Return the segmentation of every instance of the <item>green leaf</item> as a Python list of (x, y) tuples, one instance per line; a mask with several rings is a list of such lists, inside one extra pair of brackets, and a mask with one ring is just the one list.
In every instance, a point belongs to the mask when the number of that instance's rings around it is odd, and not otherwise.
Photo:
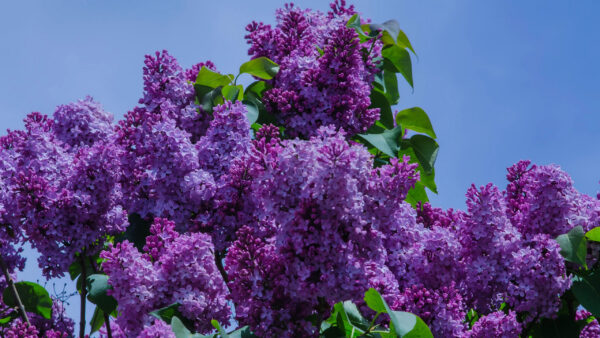
[(572, 279), (573, 283), (571, 289), (576, 298), (586, 310), (590, 311), (595, 317), (600, 317), (600, 271), (597, 269), (594, 270), (577, 274)]
[(107, 290), (112, 288), (108, 283), (108, 276), (101, 274), (93, 274), (86, 278), (86, 287), (88, 291), (88, 300), (96, 305), (106, 313), (110, 313), (114, 311), (117, 306), (117, 302), (113, 296), (107, 295)]
[(434, 338), (430, 330), (420, 317), (408, 312), (396, 311), (388, 311), (390, 318), (390, 331), (396, 333), (397, 337), (408, 338)]
[(595, 227), (586, 233), (586, 238), (591, 241), (600, 242), (600, 227)]
[(386, 130), (382, 133), (376, 134), (358, 134), (358, 136), (368, 142), (375, 147), (385, 154), (391, 157), (396, 157), (399, 149), (399, 145), (402, 134), (402, 130), (399, 126), (395, 128), (390, 130)]
[(213, 71), (203, 66), (199, 72), (196, 80), (195, 84), (212, 88), (220, 87), (221, 86), (225, 86), (231, 83), (233, 79), (233, 75), (229, 74), (230, 75), (223, 75)]
[(258, 119), (260, 112), (258, 107), (256, 104), (249, 100), (244, 100), (242, 101), (246, 108), (246, 116), (248, 120), (250, 125), (254, 124)]
[(270, 88), (265, 81), (256, 81), (252, 83), (246, 88), (244, 96), (248, 94), (246, 93), (253, 93), (256, 97), (257, 99), (261, 99), (265, 91), (269, 89)]
[(570, 230), (567, 234), (560, 235), (555, 239), (559, 244), (561, 248), (560, 254), (564, 257), (566, 261), (572, 262), (578, 264), (587, 268), (586, 262), (587, 248), (587, 241), (585, 237), (585, 234), (581, 226), (577, 226)]
[(101, 328), (105, 321), (104, 318), (104, 312), (97, 306), (96, 306), (91, 320), (90, 321), (91, 332), (89, 333), (91, 334), (97, 331)]
[(247, 73), (259, 78), (267, 80), (271, 79), (276, 75), (279, 70), (279, 65), (269, 59), (265, 57), (259, 57), (245, 63), (241, 65), (240, 69), (240, 73)]
[(437, 194), (437, 187), (435, 181), (435, 168), (432, 169), (431, 173), (427, 173), (423, 167), (419, 162), (418, 158), (409, 142), (406, 142), (408, 148), (402, 148), (399, 153), (398, 157), (400, 158), (405, 155), (410, 157), (409, 163), (417, 163), (418, 165), (417, 170), (420, 175), (420, 182), (426, 187), (433, 192)]
[(385, 85), (385, 93), (386, 97), (391, 105), (394, 105), (398, 103), (400, 97), (398, 87), (398, 82), (397, 78), (396, 73), (391, 71), (385, 70), (383, 72), (383, 77)]
[[(74, 280), (81, 275), (82, 270), (81, 269), (81, 263), (79, 259), (76, 259), (69, 267), (69, 273), (71, 280)], [(95, 261), (97, 266), (101, 265), (101, 260), (98, 255), (97, 253), (94, 257), (88, 258), (90, 257), (85, 257), (84, 262), (86, 268), (86, 272), (94, 271), (93, 270), (90, 260)]]
[(230, 338), (253, 338), (258, 337), (253, 334), (248, 326), (245, 326), (230, 333), (228, 334)]
[(213, 319), (212, 321), (211, 319), (211, 323), (214, 328), (217, 329), (218, 333), (220, 334), (221, 338), (229, 338), (229, 336), (225, 331), (220, 325), (218, 321)]
[(417, 107), (406, 109), (399, 112), (396, 116), (396, 122), (404, 128), (412, 130), (420, 133), (424, 133), (430, 136), (434, 139), (437, 137), (434, 131), (430, 120), (428, 116), (425, 111), (421, 108)]
[(132, 243), (140, 252), (142, 251), (144, 246), (146, 243), (146, 237), (150, 234), (150, 230), (151, 221), (146, 220), (142, 218), (139, 214), (133, 213), (128, 215), (129, 226), (127, 228), (123, 236), (119, 240), (125, 239)]
[(392, 45), (384, 48), (382, 52), (382, 56), (384, 57), (384, 69), (392, 71), (401, 73), (411, 87), (414, 87), (412, 73), (412, 64), (410, 56), (408, 52), (404, 49), (396, 45)]
[(196, 94), (197, 101), (196, 103), (200, 105), (203, 111), (208, 113), (212, 113), (213, 108), (215, 105), (223, 103), (222, 97), (221, 95), (222, 87), (213, 88), (206, 86), (195, 84), (194, 86)]
[[(370, 288), (365, 295), (365, 301), (369, 300), (369, 301), (375, 308), (384, 310), (379, 312), (386, 312), (390, 317), (390, 331), (395, 333), (399, 337), (408, 337), (412, 338), (423, 337), (433, 337), (429, 329), (422, 319), (415, 315), (407, 312), (395, 311), (391, 310), (383, 297), (375, 289)], [(367, 303), (370, 308), (372, 306)]]
[(397, 45), (404, 48), (407, 48), (412, 51), (412, 53), (416, 55), (416, 53), (411, 44), (408, 38), (405, 33), (401, 30), (399, 30), (398, 33), (396, 40)]
[[(22, 281), (14, 284), (16, 288), (22, 303), (24, 306), (26, 311), (37, 314), (47, 319), (51, 319), (52, 307), (53, 302), (45, 288), (38, 284), (32, 282)], [(10, 307), (17, 307), (17, 303), (15, 299), (11, 288), (9, 287), (4, 289), (2, 296), (5, 304)]]
[(227, 85), (222, 88), (222, 94), (225, 99), (229, 101), (234, 102), (237, 100), (241, 101), (243, 97), (243, 86), (241, 85), (231, 86), (233, 85)]
[(416, 207), (418, 202), (420, 202), (424, 203), (429, 201), (427, 194), (425, 190), (425, 187), (422, 182), (418, 181), (419, 182), (416, 182), (414, 187), (407, 193), (407, 196), (405, 201), (410, 204), (414, 207)]
[(390, 104), (387, 98), (384, 94), (376, 90), (372, 90), (370, 96), (371, 104), (370, 108), (380, 108), (380, 122), (388, 129), (394, 128), (394, 119)]
[(180, 319), (175, 316), (171, 318), (171, 326), (172, 330), (177, 338), (191, 338), (192, 336), (191, 332), (186, 327), (182, 322)]
[(363, 42), (367, 40), (372, 38), (372, 36), (366, 34), (362, 27), (360, 18), (358, 14), (354, 14), (349, 20), (346, 25), (347, 27), (352, 28), (356, 31), (359, 36), (360, 43), (361, 42)]
[(11, 313), (6, 317), (0, 319), (0, 325), (3, 325), (8, 323), (15, 319), (20, 317), (19, 311), (11, 311)]
[(364, 300), (368, 307), (376, 312), (387, 312), (387, 310), (382, 298), (378, 292), (373, 288), (371, 288), (365, 293)]
[(167, 323), (172, 323), (173, 318), (177, 318), (186, 327), (191, 330), (194, 328), (193, 322), (187, 318), (179, 311), (180, 303), (176, 302), (167, 306), (153, 311), (148, 314)]
[(424, 135), (416, 134), (418, 135), (413, 135), (410, 139), (410, 143), (416, 155), (419, 162), (427, 174), (432, 174), (439, 148), (439, 146), (436, 141), (429, 137)]

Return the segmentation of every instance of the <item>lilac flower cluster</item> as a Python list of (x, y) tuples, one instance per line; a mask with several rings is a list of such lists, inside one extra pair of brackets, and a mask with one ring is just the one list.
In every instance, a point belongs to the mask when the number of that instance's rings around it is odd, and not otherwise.
[(515, 312), (511, 311), (507, 314), (501, 311), (495, 311), (479, 319), (473, 326), (466, 336), (470, 338), (484, 338), (488, 337), (509, 338), (519, 337), (522, 327), (517, 320)]
[(350, 136), (364, 131), (379, 118), (379, 109), (370, 108), (371, 102), (369, 96), (372, 81), (377, 70), (375, 60), (381, 56), (381, 43), (375, 40), (361, 43), (356, 32), (345, 25), (354, 12), (353, 7), (345, 8), (345, 1), (332, 5), (332, 10), (327, 14), (303, 9), (290, 5), (277, 11), (277, 23), (276, 27), (254, 22), (246, 27), (249, 34), (245, 37), (250, 45), (249, 54), (253, 57), (265, 56), (277, 62), (280, 67), (278, 74), (271, 82), (272, 88), (265, 92), (264, 99), (266, 108), (282, 121), (290, 135), (308, 137), (313, 135), (320, 125), (332, 125), (346, 130)]
[(215, 318), (225, 323), (231, 314), (226, 299), (227, 289), (215, 264), (210, 236), (199, 233), (180, 235), (174, 231), (175, 223), (162, 219), (156, 219), (151, 228), (152, 235), (148, 238), (144, 253), (139, 252), (128, 240), (111, 247), (101, 253), (101, 258), (105, 259), (102, 265), (104, 271), (109, 277), (109, 283), (113, 288), (109, 292), (118, 302), (118, 309), (121, 314), (115, 322), (127, 336), (136, 335), (146, 329), (149, 336), (153, 330), (143, 327), (150, 326), (154, 319), (147, 313), (177, 302), (181, 304), (179, 309), (184, 316), (194, 322), (198, 332), (208, 332), (212, 330), (210, 320)]
[[(122, 206), (120, 150), (112, 141), (113, 129), (111, 115), (103, 111), (99, 105), (89, 97), (82, 101), (58, 107), (53, 119), (38, 113), (31, 113), (25, 120), (26, 131), (11, 131), (7, 136), (2, 137), (2, 198), (0, 215), (7, 224), (13, 239), (22, 239), (23, 233), (29, 242), (41, 253), (39, 263), (47, 277), (61, 276), (73, 261), (77, 253), (88, 251), (92, 256), (97, 248), (93, 245), (98, 239), (108, 234), (115, 234), (124, 230), (127, 224), (125, 211)], [(14, 260), (15, 254), (6, 252), (2, 256), (9, 261)], [(3, 230), (0, 240), (9, 241)]]

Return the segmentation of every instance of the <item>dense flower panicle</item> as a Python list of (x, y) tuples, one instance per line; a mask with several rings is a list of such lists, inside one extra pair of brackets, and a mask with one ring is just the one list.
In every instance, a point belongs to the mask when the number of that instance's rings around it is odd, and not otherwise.
[(508, 295), (507, 302), (518, 312), (527, 312), (528, 316), (525, 320), (529, 321), (539, 317), (551, 318), (559, 310), (561, 303), (560, 297), (571, 285), (571, 279), (567, 276), (563, 257), (560, 254), (560, 246), (554, 239), (544, 234), (537, 234), (530, 239), (522, 242), (518, 251), (512, 253), (512, 259), (510, 259), (510, 280), (507, 291)]
[(153, 113), (160, 114), (175, 121), (177, 126), (190, 134), (190, 139), (194, 143), (204, 134), (210, 120), (210, 115), (199, 110), (199, 106), (194, 103), (195, 93), (193, 85), (200, 69), (205, 66), (214, 70), (213, 62), (199, 63), (184, 71), (175, 59), (166, 50), (161, 52), (157, 51), (154, 56), (146, 55), (144, 63), (143, 75), (144, 81), (144, 94), (139, 103), (144, 104), (147, 110)]
[[(119, 134), (119, 143), (124, 147), (126, 152), (122, 159), (123, 170), (129, 174), (124, 180), (123, 185), (126, 209), (131, 213), (136, 213), (144, 217), (165, 217), (175, 221), (177, 225), (183, 229), (197, 205), (190, 203), (189, 189), (198, 186), (206, 186), (211, 190), (211, 184), (205, 185), (203, 181), (205, 177), (199, 170), (198, 153), (191, 141), (188, 133), (178, 128), (173, 120), (167, 119), (155, 122), (151, 119), (146, 119), (149, 113), (143, 110), (135, 110), (129, 113), (128, 122), (123, 124)], [(209, 191), (204, 197), (212, 197)], [(213, 179), (209, 177), (209, 182)]]
[(427, 323), (435, 337), (463, 337), (464, 333), (467, 328), (464, 319), (466, 315), (463, 299), (453, 283), (435, 290), (415, 285), (407, 288), (400, 294), (400, 298), (396, 304), (391, 305), (394, 310), (400, 310), (410, 312), (417, 315)]
[(127, 336), (138, 334), (153, 321), (153, 317), (149, 316), (149, 312), (178, 302), (182, 305), (178, 308), (184, 316), (194, 322), (198, 331), (206, 333), (212, 330), (210, 320), (215, 319), (225, 323), (231, 314), (226, 299), (227, 289), (214, 261), (213, 248), (208, 235), (199, 233), (179, 235), (173, 231), (174, 223), (158, 218), (151, 226), (151, 235), (145, 247), (149, 252), (141, 253), (129, 242), (125, 241), (101, 253), (101, 258), (106, 259), (102, 266), (104, 271), (109, 277), (109, 284), (114, 287), (109, 293), (114, 296), (118, 303), (118, 309), (121, 314), (115, 322)]
[(316, 305), (309, 299), (291, 297), (286, 291), (289, 282), (285, 272), (284, 258), (278, 254), (272, 237), (256, 235), (254, 229), (244, 226), (237, 232), (237, 240), (233, 243), (225, 260), (225, 267), (229, 278), (230, 298), (236, 304), (235, 311), (236, 319), (243, 325), (249, 325), (257, 336), (278, 336), (282, 337), (311, 336), (317, 332), (317, 328), (308, 319)]
[(228, 101), (223, 104), (215, 107), (213, 111), (213, 118), (207, 131), (206, 135), (202, 137), (196, 145), (199, 159), (200, 167), (210, 173), (217, 179), (227, 172), (232, 160), (248, 152), (250, 139), (250, 126), (246, 114), (246, 107), (239, 101), (232, 103)]
[(97, 142), (108, 138), (113, 132), (113, 115), (104, 111), (101, 105), (93, 100), (89, 95), (85, 99), (66, 105), (62, 105), (58, 106), (53, 115), (54, 121), (53, 127), (56, 138), (73, 148), (72, 152), (81, 146), (90, 146)]
[[(1, 215), (11, 226), (13, 231), (18, 234), (23, 230), (31, 245), (41, 253), (39, 260), (40, 266), (47, 277), (60, 276), (65, 272), (77, 253), (83, 250), (93, 251), (94, 243), (99, 237), (123, 231), (126, 225), (126, 214), (120, 204), (122, 198), (119, 181), (121, 177), (120, 150), (109, 140), (102, 139), (92, 144), (94, 137), (90, 136), (100, 129), (107, 133), (111, 129), (96, 121), (104, 113), (91, 102), (81, 100), (80, 105), (93, 105), (91, 109), (75, 108), (78, 104), (58, 108), (59, 118), (56, 122), (38, 113), (30, 114), (25, 120), (26, 132), (12, 132), (3, 139), (3, 185), (10, 190), (1, 203), (11, 212)], [(72, 113), (84, 121), (88, 116), (91, 122), (78, 124), (88, 126), (86, 137), (81, 133), (83, 129), (67, 128), (67, 119), (60, 114), (73, 109), (77, 110)], [(72, 147), (58, 138), (57, 131), (61, 132), (61, 137), (74, 143)], [(76, 133), (73, 138), (69, 138), (69, 131)], [(94, 125), (95, 132), (90, 131), (90, 125)], [(75, 140), (81, 136), (81, 142)]]
[[(328, 16), (323, 13), (300, 9), (292, 5), (287, 6), (277, 12), (277, 27), (254, 22), (246, 28), (250, 33), (245, 37), (250, 45), (249, 54), (254, 57), (266, 56), (279, 64), (280, 69), (275, 79), (271, 81), (273, 88), (266, 91), (264, 95), (265, 106), (283, 122), (286, 127), (286, 132), (293, 136), (308, 137), (314, 135), (318, 126), (331, 124), (344, 129), (351, 135), (364, 131), (379, 118), (379, 109), (369, 108), (370, 102), (369, 94), (374, 75), (378, 70), (373, 60), (381, 54), (381, 43), (359, 42), (357, 33), (352, 29), (346, 27), (346, 22), (353, 13), (353, 9), (340, 4)], [(322, 56), (318, 48), (323, 51)]]
[(157, 273), (152, 263), (148, 260), (128, 241), (124, 241), (113, 246), (99, 255), (105, 260), (102, 264), (103, 271), (109, 276), (108, 283), (113, 287), (107, 292), (117, 300), (120, 314), (116, 320), (117, 325), (127, 334), (132, 335), (138, 334), (143, 326), (150, 323), (151, 319), (146, 315), (151, 311), (160, 308), (156, 287), (158, 280)]
[(417, 213), (417, 222), (422, 224), (428, 228), (436, 227), (451, 228), (464, 221), (465, 213), (459, 210), (455, 210), (451, 208), (446, 210), (432, 207), (429, 202), (421, 203), (423, 202), (418, 202), (416, 207)]
[(501, 311), (497, 311), (482, 317), (473, 325), (471, 331), (467, 332), (466, 337), (473, 338), (486, 338), (490, 337), (505, 338), (516, 338), (521, 334), (522, 326), (517, 320), (515, 311), (510, 311), (508, 315)]
[[(176, 337), (174, 332), (170, 325), (165, 322), (161, 320), (155, 320), (153, 324), (144, 328), (144, 329), (138, 336), (138, 338), (174, 338)], [(113, 337), (117, 337), (114, 334)]]
[(467, 304), (481, 312), (486, 313), (500, 305), (510, 277), (509, 272), (511, 253), (519, 249), (520, 234), (510, 221), (507, 215), (506, 205), (500, 190), (491, 184), (477, 189), (474, 185), (467, 191), (467, 198), (468, 214), (465, 221), (457, 229), (460, 242), (463, 246), (462, 253), (466, 269), (465, 282), (466, 291), (465, 298)]
[(171, 294), (167, 305), (176, 302), (181, 303), (180, 310), (183, 315), (196, 323), (196, 330), (203, 333), (210, 332), (213, 328), (209, 322), (214, 318), (222, 323), (227, 322), (231, 313), (226, 300), (227, 290), (226, 286), (215, 263), (214, 251), (209, 235), (197, 233), (176, 237), (165, 249), (158, 262), (160, 267), (158, 289), (159, 294)]
[(510, 168), (507, 177), (510, 183), (507, 188), (507, 200), (511, 208), (513, 222), (525, 236), (534, 236), (541, 233), (549, 235), (554, 238), (559, 235), (566, 233), (575, 226), (582, 225), (586, 231), (599, 224), (600, 204), (595, 200), (577, 192), (569, 175), (555, 165), (541, 166), (534, 165), (529, 168), (529, 161), (521, 161)]
[(8, 338), (39, 338), (39, 332), (35, 326), (31, 325), (24, 321), (18, 318), (9, 323), (9, 326), (1, 329), (2, 336)]
[[(585, 326), (580, 333), (580, 338), (595, 338), (600, 336), (600, 325), (597, 319), (595, 319)], [(581, 309), (576, 312), (575, 320), (579, 321), (580, 320), (584, 320), (593, 315), (589, 311)]]

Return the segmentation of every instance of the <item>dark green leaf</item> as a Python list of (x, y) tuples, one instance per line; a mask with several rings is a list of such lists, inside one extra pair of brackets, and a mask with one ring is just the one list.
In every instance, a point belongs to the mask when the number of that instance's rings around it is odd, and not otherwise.
[[(81, 268), (81, 263), (79, 259), (76, 259), (69, 267), (69, 273), (71, 280), (74, 280), (78, 278), (82, 271)], [(86, 272), (89, 273), (93, 270), (90, 259), (96, 262), (96, 266), (100, 266), (101, 259), (97, 256), (99, 255), (94, 255), (96, 256), (89, 258), (87, 256), (84, 260), (84, 263), (86, 268)]]
[(96, 305), (106, 313), (110, 313), (114, 311), (117, 306), (117, 301), (111, 296), (107, 295), (107, 290), (112, 287), (108, 284), (108, 276), (101, 274), (94, 274), (87, 277), (86, 282), (86, 287), (88, 291), (88, 300)]
[(390, 331), (396, 333), (397, 337), (408, 338), (434, 338), (430, 330), (420, 317), (408, 312), (396, 311), (388, 311), (390, 318)]
[(345, 331), (344, 331), (336, 326), (335, 326), (324, 329), (320, 335), (321, 338), (345, 338), (346, 336)]
[(15, 319), (20, 317), (19, 312), (20, 311), (12, 311), (8, 316), (0, 319), (0, 325), (3, 325), (8, 323)]
[(195, 84), (212, 88), (214, 88), (227, 85), (231, 83), (233, 79), (233, 75), (229, 74), (230, 75), (223, 75), (213, 71), (203, 66), (199, 72), (196, 80)]
[[(14, 283), (22, 303), (24, 306), (27, 312), (31, 312), (39, 315), (47, 319), (51, 318), (53, 302), (45, 288), (38, 284), (31, 282), (23, 281)], [(10, 307), (17, 307), (17, 303), (15, 299), (11, 287), (6, 287), (2, 294), (4, 303)]]
[(402, 131), (400, 127), (395, 128), (390, 130), (386, 130), (382, 133), (376, 134), (358, 134), (358, 136), (368, 142), (375, 147), (385, 154), (391, 157), (396, 157), (399, 149), (399, 145), (402, 135)]
[(533, 328), (530, 337), (535, 338), (578, 338), (581, 330), (585, 325), (585, 320), (581, 323), (577, 322), (569, 316), (562, 315), (555, 319), (543, 318)]
[(90, 323), (91, 330), (90, 334), (91, 334), (97, 331), (101, 328), (105, 321), (104, 318), (104, 312), (97, 306), (96, 306), (91, 320)]
[(586, 233), (586, 238), (591, 241), (600, 242), (600, 227), (595, 227)]
[(597, 268), (591, 271), (579, 273), (573, 277), (572, 291), (576, 298), (586, 310), (590, 311), (595, 317), (600, 317), (600, 272)]
[(414, 87), (412, 75), (412, 64), (410, 56), (408, 52), (404, 49), (396, 45), (391, 45), (383, 49), (382, 54), (384, 58), (384, 69), (392, 71), (401, 73), (411, 87)]
[[(419, 161), (411, 145), (407, 148), (404, 148), (400, 150), (398, 157), (400, 158), (405, 155), (410, 157), (409, 163), (417, 163), (418, 165), (417, 170), (420, 175), (419, 181), (426, 187), (433, 192), (437, 194), (437, 187), (435, 181), (435, 169), (432, 169), (431, 173), (427, 173), (419, 162)], [(409, 145), (411, 143), (406, 143)]]
[(561, 254), (565, 259), (567, 261), (571, 262), (587, 267), (586, 263), (587, 247), (587, 241), (585, 237), (585, 234), (581, 226), (577, 226), (570, 230), (567, 234), (560, 235), (555, 239), (559, 244), (561, 248)]
[(385, 93), (386, 97), (391, 105), (394, 105), (398, 103), (400, 97), (398, 87), (398, 82), (397, 77), (395, 72), (384, 70), (383, 73), (383, 77), (385, 85)]
[(178, 318), (188, 329), (192, 330), (194, 326), (192, 321), (188, 319), (179, 311), (180, 303), (177, 302), (170, 305), (153, 311), (148, 314), (154, 317), (162, 320), (167, 323), (171, 323), (173, 318)]
[(412, 130), (420, 133), (424, 133), (430, 136), (435, 139), (437, 137), (434, 131), (430, 120), (428, 116), (424, 110), (418, 107), (414, 107), (412, 108), (406, 109), (399, 112), (396, 116), (396, 122), (404, 128)]
[(271, 79), (276, 75), (279, 70), (279, 66), (271, 60), (265, 57), (258, 57), (243, 64), (240, 68), (240, 73), (247, 73), (259, 78), (267, 80)]
[(141, 252), (143, 248), (146, 243), (146, 237), (150, 234), (150, 230), (151, 221), (145, 220), (138, 214), (133, 213), (128, 215), (129, 224), (121, 240), (126, 239), (130, 242)]
[(222, 88), (222, 94), (225, 99), (229, 101), (234, 102), (237, 100), (242, 100), (243, 96), (243, 86), (241, 85), (231, 86), (233, 85), (227, 85)]
[(253, 334), (248, 326), (245, 326), (230, 333), (228, 334), (230, 338), (253, 338), (258, 337)]
[(260, 113), (259, 109), (256, 104), (249, 100), (244, 100), (243, 103), (246, 107), (246, 116), (248, 120), (250, 125), (254, 124), (258, 119)]
[(420, 163), (427, 174), (432, 174), (435, 162), (436, 161), (439, 148), (439, 146), (436, 141), (429, 137), (424, 135), (416, 134), (418, 135), (413, 135), (410, 139), (410, 143)]
[(370, 95), (371, 105), (372, 108), (380, 108), (380, 122), (388, 129), (394, 128), (394, 119), (390, 104), (387, 98), (384, 94), (379, 91), (373, 90)]
[(376, 312), (386, 312), (387, 310), (382, 298), (378, 292), (373, 288), (371, 288), (365, 293), (364, 300), (368, 307)]

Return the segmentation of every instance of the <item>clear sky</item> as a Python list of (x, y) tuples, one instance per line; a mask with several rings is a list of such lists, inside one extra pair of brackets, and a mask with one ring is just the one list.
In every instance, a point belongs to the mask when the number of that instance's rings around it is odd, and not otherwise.
[[(600, 122), (600, 24), (600, 2), (592, 0), (566, 1), (395, 0), (383, 1), (353, 1), (362, 14), (376, 22), (396, 18), (416, 49), (418, 61), (413, 64), (415, 92), (403, 85), (398, 109), (420, 106), (430, 114), (441, 147), (436, 168), (439, 195), (432, 197), (433, 204), (442, 207), (464, 208), (464, 194), (471, 183), (479, 185), (492, 182), (504, 187), (505, 168), (523, 158), (541, 164), (556, 163), (571, 174), (578, 190), (596, 195), (600, 178), (600, 150), (597, 146)], [(283, 5), (283, 1), (116, 1), (109, 0), (41, 1), (2, 1), (0, 8), (0, 128), (22, 128), (22, 118), (32, 110), (51, 115), (57, 105), (70, 102), (90, 94), (118, 119), (135, 105), (142, 92), (143, 55), (166, 48), (186, 67), (200, 61), (212, 60), (221, 71), (234, 73), (247, 58), (244, 26), (252, 20), (273, 23), (275, 8)], [(299, 6), (327, 10), (327, 1), (296, 1)], [(40, 278), (32, 260), (22, 278), (32, 280)], [(78, 308), (78, 300), (72, 298), (70, 308)]]

